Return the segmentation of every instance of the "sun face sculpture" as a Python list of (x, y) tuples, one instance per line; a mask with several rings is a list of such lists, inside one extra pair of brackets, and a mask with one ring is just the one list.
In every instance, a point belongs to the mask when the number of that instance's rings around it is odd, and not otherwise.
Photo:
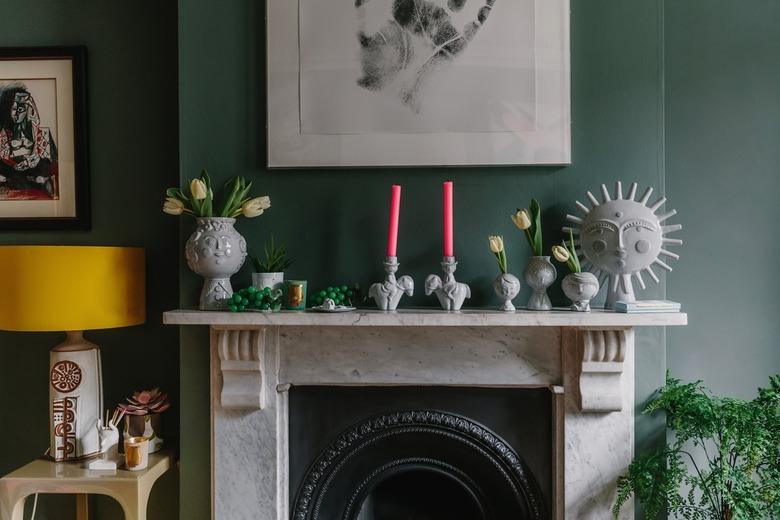
[(576, 250), (585, 257), (582, 268), (595, 274), (602, 285), (608, 280), (607, 308), (613, 308), (616, 301), (635, 302), (632, 278), (637, 281), (642, 289), (646, 288), (642, 273), (646, 274), (658, 284), (659, 278), (653, 270), (654, 265), (671, 273), (672, 269), (660, 256), (675, 260), (680, 257), (665, 247), (683, 244), (682, 240), (667, 237), (668, 234), (682, 229), (681, 225), (662, 225), (665, 221), (676, 214), (676, 209), (660, 214), (655, 214), (667, 200), (663, 196), (650, 205), (646, 205), (654, 189), (648, 187), (639, 200), (635, 200), (638, 184), (633, 182), (624, 198), (621, 182), (617, 182), (614, 200), (610, 195), (606, 185), (601, 186), (603, 199), (601, 203), (589, 190), (587, 194), (591, 208), (576, 200), (576, 204), (583, 216), (567, 215), (566, 219), (574, 225), (562, 228), (566, 234), (571, 230), (575, 235)]

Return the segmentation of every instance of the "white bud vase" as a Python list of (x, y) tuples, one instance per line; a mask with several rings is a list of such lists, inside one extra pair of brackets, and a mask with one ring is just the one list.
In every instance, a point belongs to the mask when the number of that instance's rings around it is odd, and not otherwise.
[(545, 311), (551, 310), (552, 306), (546, 291), (549, 286), (553, 284), (557, 277), (557, 272), (554, 266), (551, 262), (549, 256), (531, 256), (524, 272), (524, 278), (529, 287), (533, 288), (533, 292), (526, 307), (530, 310)]
[(494, 289), (497, 295), (503, 302), (500, 310), (507, 312), (514, 312), (516, 309), (512, 302), (513, 299), (519, 294), (521, 286), (520, 280), (515, 276), (509, 273), (503, 273), (496, 278), (493, 284)]
[(590, 311), (590, 300), (594, 298), (598, 293), (600, 286), (599, 282), (595, 275), (589, 272), (584, 272), (580, 273), (572, 273), (567, 275), (562, 282), (562, 289), (567, 298), (572, 301), (571, 309), (576, 311), (585, 312)]

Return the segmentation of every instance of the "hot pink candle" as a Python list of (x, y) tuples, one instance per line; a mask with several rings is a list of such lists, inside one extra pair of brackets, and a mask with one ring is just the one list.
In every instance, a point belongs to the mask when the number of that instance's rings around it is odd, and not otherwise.
[(453, 183), (450, 181), (446, 181), (443, 185), (443, 243), (443, 255), (446, 257), (450, 257), (454, 256), (454, 248), (453, 205)]
[(397, 243), (399, 223), (401, 189), (401, 185), (393, 185), (391, 188), (390, 215), (388, 232), (387, 247), (387, 257), (393, 257), (397, 256)]

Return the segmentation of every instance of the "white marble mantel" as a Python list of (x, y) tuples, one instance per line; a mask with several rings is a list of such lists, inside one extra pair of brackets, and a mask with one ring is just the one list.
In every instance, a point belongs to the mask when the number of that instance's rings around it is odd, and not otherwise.
[[(331, 315), (317, 312), (241, 313), (177, 310), (164, 313), (164, 323), (174, 325), (209, 325), (211, 346), (212, 432), (212, 518), (219, 520), (289, 520), (289, 501), (287, 437), (288, 391), (291, 385), (450, 385), (484, 387), (550, 387), (564, 393), (563, 461), (560, 469), (558, 501), (553, 519), (602, 520), (609, 518), (616, 478), (623, 473), (633, 457), (634, 433), (634, 332), (636, 327), (686, 325), (688, 316), (684, 313), (624, 314), (607, 311), (584, 313), (556, 310), (548, 312), (473, 310), (450, 312), (434, 309), (407, 309), (391, 312), (365, 310)], [(625, 507), (621, 519), (633, 519), (632, 507)]]
[(346, 313), (326, 313), (306, 311), (257, 312), (234, 313), (213, 311), (177, 310), (164, 313), (164, 323), (175, 325), (205, 325), (217, 327), (307, 326), (421, 327), (560, 327), (585, 328), (687, 325), (687, 313), (662, 313), (630, 314), (601, 310), (584, 313), (564, 310), (543, 311), (518, 311), (510, 313), (495, 310), (469, 309), (455, 312), (426, 308), (421, 309), (405, 309), (392, 312), (373, 310), (362, 310)]

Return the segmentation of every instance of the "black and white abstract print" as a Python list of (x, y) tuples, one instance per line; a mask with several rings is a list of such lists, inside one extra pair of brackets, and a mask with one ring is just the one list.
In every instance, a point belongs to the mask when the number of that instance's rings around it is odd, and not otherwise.
[(359, 26), (357, 37), (360, 48), (361, 76), (356, 80), (359, 86), (370, 91), (390, 91), (399, 98), (400, 103), (419, 114), (424, 103), (424, 87), (429, 78), (442, 68), (451, 65), (486, 25), (496, 0), (355, 0)]

